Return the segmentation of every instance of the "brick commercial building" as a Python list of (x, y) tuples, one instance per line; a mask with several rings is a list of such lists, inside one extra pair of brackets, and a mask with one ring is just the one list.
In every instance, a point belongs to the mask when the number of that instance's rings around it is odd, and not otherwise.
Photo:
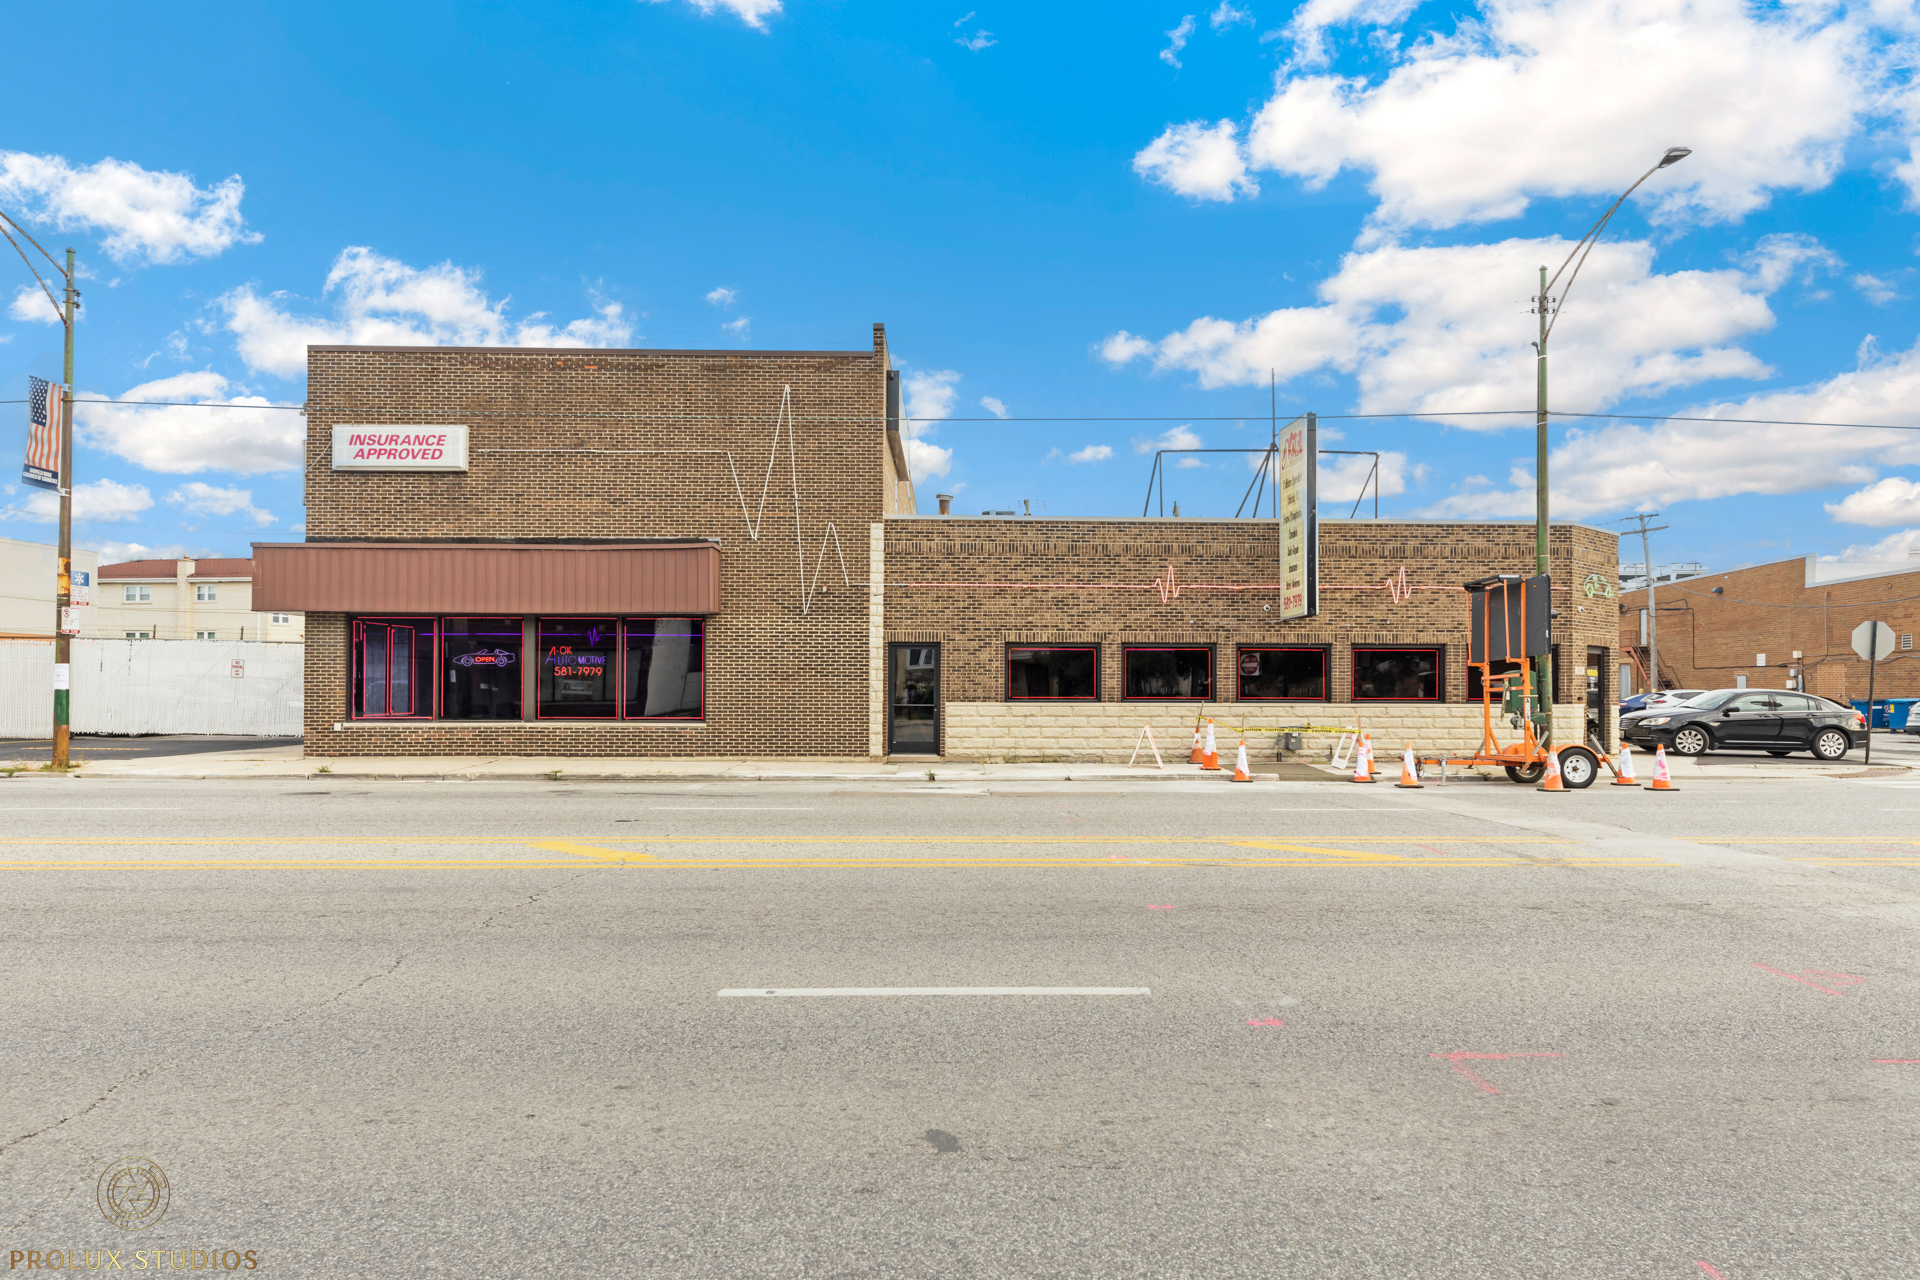
[[(1862, 621), (1883, 621), (1898, 634), (1899, 649), (1880, 665), (1874, 681), (1875, 697), (1920, 696), (1920, 670), (1912, 640), (1920, 628), (1920, 564), (1827, 564), (1810, 556), (1657, 585), (1655, 591), (1662, 688), (1797, 688), (1842, 701), (1868, 696), (1868, 665), (1852, 651), (1850, 635)], [(1622, 687), (1647, 688), (1647, 591), (1621, 592), (1621, 628), (1617, 644), (1623, 656)]]
[[(1144, 725), (1180, 756), (1197, 714), (1259, 727), (1253, 749), (1272, 760), (1278, 725), (1366, 723), (1383, 740), (1452, 748), (1478, 743), (1479, 704), (1466, 669), (1466, 580), (1532, 570), (1531, 525), (1322, 521), (1319, 616), (1278, 622), (1276, 520), (958, 518), (915, 513), (883, 329), (869, 350), (805, 352), (310, 347), (306, 542), (256, 545), (255, 606), (307, 615), (306, 749), (310, 755), (429, 754), (862, 757), (908, 753), (973, 758), (1124, 758)], [(1561, 740), (1577, 740), (1588, 705), (1612, 706), (1615, 536), (1578, 525), (1552, 529)]]

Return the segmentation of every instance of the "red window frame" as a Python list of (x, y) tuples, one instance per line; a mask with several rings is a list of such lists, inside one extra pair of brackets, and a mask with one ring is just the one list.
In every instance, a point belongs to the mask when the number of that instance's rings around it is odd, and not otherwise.
[[(348, 653), (348, 719), (358, 722), (383, 721), (431, 721), (437, 719), (440, 624), (436, 615), (375, 615), (350, 617)], [(364, 630), (369, 626), (379, 626), (391, 631), (401, 626), (410, 629), (414, 636), (413, 656), (410, 660), (409, 683), (415, 690), (415, 711), (398, 714), (385, 710), (375, 713), (364, 711)], [(429, 673), (426, 683), (426, 710), (420, 711), (418, 652), (421, 630), (426, 630)], [(389, 647), (386, 707), (392, 707), (391, 651)]]
[[(1129, 701), (1211, 702), (1216, 700), (1215, 696), (1217, 680), (1217, 646), (1210, 645), (1123, 645), (1121, 657), (1121, 700)], [(1207, 656), (1208, 683), (1206, 693), (1199, 695), (1136, 695), (1129, 692), (1129, 660), (1133, 654), (1159, 652), (1181, 653), (1204, 652)]]
[[(1055, 701), (1096, 702), (1101, 700), (1102, 673), (1100, 667), (1100, 649), (1099, 645), (1073, 644), (1016, 644), (1008, 643), (1005, 653), (1004, 689), (1006, 701)], [(1031, 652), (1082, 652), (1093, 654), (1094, 688), (1092, 695), (1065, 695), (1061, 696), (1014, 694), (1012, 678), (1013, 655), (1016, 651)]]
[[(1235, 701), (1260, 702), (1307, 702), (1312, 701), (1331, 702), (1330, 674), (1330, 651), (1327, 646), (1295, 645), (1239, 645), (1235, 652)], [(1320, 660), (1322, 695), (1317, 698), (1252, 696), (1245, 694), (1243, 687), (1244, 677), (1240, 672), (1240, 656), (1248, 652), (1269, 653), (1314, 653)]]
[[(561, 721), (591, 723), (616, 723), (620, 720), (622, 656), (622, 619), (616, 616), (596, 615), (551, 615), (534, 618), (534, 658), (537, 664), (534, 685), (534, 708), (536, 721)], [(611, 711), (605, 715), (566, 715), (545, 713), (542, 709), (542, 683), (544, 679), (546, 642), (541, 631), (542, 624), (593, 623), (609, 623), (612, 645), (608, 656), (611, 673)]]
[[(1444, 648), (1437, 646), (1419, 646), (1374, 645), (1353, 647), (1350, 652), (1350, 690), (1353, 702), (1444, 702), (1445, 684)], [(1361, 696), (1359, 692), (1359, 656), (1363, 653), (1428, 653), (1434, 656), (1434, 692), (1433, 696), (1407, 697)]]
[[(703, 616), (667, 616), (645, 615), (618, 618), (619, 663), (615, 702), (618, 719), (623, 722), (637, 724), (664, 724), (705, 722), (705, 696), (708, 688), (707, 671), (707, 619)], [(698, 638), (700, 646), (700, 705), (696, 714), (669, 716), (628, 716), (627, 710), (628, 624), (636, 622), (671, 622), (675, 621), (698, 623)]]

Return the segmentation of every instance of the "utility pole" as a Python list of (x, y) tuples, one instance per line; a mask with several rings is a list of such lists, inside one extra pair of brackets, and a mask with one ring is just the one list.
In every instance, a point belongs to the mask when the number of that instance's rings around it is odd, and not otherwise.
[(1638, 531), (1643, 544), (1643, 566), (1647, 580), (1647, 604), (1649, 663), (1649, 692), (1656, 692), (1659, 687), (1659, 673), (1657, 639), (1657, 609), (1655, 593), (1655, 572), (1650, 556), (1648, 535), (1652, 532), (1666, 530), (1668, 526), (1649, 527), (1646, 521), (1658, 517), (1660, 513), (1648, 513), (1626, 518), (1638, 521)]
[(66, 629), (71, 607), (71, 554), (73, 475), (73, 393), (75, 313), (78, 296), (74, 287), (75, 251), (70, 247), (66, 251), (63, 315), (65, 328), (62, 403), (60, 407), (59, 464), (59, 510), (56, 597), (54, 708), (52, 767), (61, 771), (69, 767), (71, 639)]

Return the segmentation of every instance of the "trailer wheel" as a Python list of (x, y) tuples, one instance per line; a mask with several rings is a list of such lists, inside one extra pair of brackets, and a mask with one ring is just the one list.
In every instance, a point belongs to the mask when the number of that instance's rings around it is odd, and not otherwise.
[(1563, 749), (1558, 755), (1559, 764), (1563, 785), (1570, 789), (1578, 790), (1591, 786), (1597, 777), (1599, 767), (1597, 757), (1585, 747), (1574, 746)]
[(1516, 766), (1506, 766), (1505, 771), (1510, 780), (1516, 783), (1526, 785), (1536, 783), (1545, 775), (1545, 764), (1543, 762), (1522, 767)]

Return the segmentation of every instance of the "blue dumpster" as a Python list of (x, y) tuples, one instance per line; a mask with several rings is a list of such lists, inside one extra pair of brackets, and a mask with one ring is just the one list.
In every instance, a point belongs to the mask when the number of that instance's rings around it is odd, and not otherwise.
[(1890, 729), (1896, 732), (1907, 732), (1911, 729), (1920, 729), (1920, 726), (1910, 725), (1910, 715), (1916, 703), (1920, 703), (1920, 699), (1910, 698), (1895, 698), (1888, 700), (1888, 724)]
[[(1874, 729), (1887, 729), (1891, 727), (1890, 720), (1891, 704), (1896, 700), (1886, 699), (1874, 699), (1870, 727)], [(1851, 700), (1852, 707), (1863, 715), (1867, 715), (1868, 703), (1866, 699)], [(1913, 700), (1903, 699), (1897, 701), (1908, 704), (1902, 708), (1901, 727), (1904, 727), (1907, 707), (1910, 707)]]

